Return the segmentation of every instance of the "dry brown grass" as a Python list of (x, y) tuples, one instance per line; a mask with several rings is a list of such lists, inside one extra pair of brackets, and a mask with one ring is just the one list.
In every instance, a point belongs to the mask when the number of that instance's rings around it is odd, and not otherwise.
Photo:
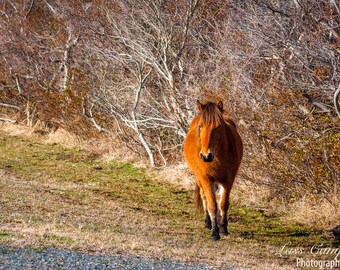
[(334, 198), (334, 202), (330, 203), (330, 202), (326, 200), (322, 201), (314, 201), (310, 198), (303, 198), (297, 202), (291, 205), (286, 210), (289, 214), (287, 217), (288, 221), (297, 222), (311, 228), (315, 228), (324, 229), (331, 228), (339, 225), (340, 219), (340, 206), (339, 195), (335, 193)]
[(190, 172), (189, 168), (185, 164), (181, 163), (183, 164), (174, 165), (159, 169), (157, 172), (156, 177), (159, 181), (162, 181), (173, 184), (186, 190), (192, 190), (194, 189), (195, 181), (194, 175)]
[(32, 127), (25, 125), (19, 125), (6, 122), (0, 122), (0, 127), (2, 131), (12, 136), (20, 136), (25, 138), (38, 140), (44, 143), (53, 144), (60, 144), (67, 147), (80, 147), (85, 144), (85, 141), (73, 134), (69, 132), (62, 128), (59, 128), (55, 130), (51, 130), (39, 122), (38, 122)]

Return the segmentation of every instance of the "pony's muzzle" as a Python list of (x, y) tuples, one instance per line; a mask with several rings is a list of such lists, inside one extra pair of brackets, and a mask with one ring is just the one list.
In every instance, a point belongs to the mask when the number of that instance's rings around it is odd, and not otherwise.
[(199, 155), (201, 159), (205, 162), (212, 162), (214, 158), (214, 157), (213, 153), (210, 152), (206, 155), (204, 155), (201, 151)]

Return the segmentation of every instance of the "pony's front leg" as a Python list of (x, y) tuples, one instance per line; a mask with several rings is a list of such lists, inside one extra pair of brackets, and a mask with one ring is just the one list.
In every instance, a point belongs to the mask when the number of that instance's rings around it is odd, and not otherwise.
[(200, 196), (202, 201), (205, 217), (204, 219), (205, 223), (205, 228), (209, 229), (210, 230), (212, 229), (212, 225), (211, 221), (207, 207), (207, 201), (204, 193), (203, 188), (200, 188)]
[[(211, 236), (212, 240), (218, 240), (220, 239), (219, 230), (217, 222), (217, 217), (216, 215), (217, 211), (217, 207), (215, 195), (210, 182), (209, 179), (204, 179), (201, 183), (205, 199), (206, 207), (207, 210), (209, 214), (211, 224), (211, 228), (212, 234)], [(207, 223), (208, 219), (206, 217), (206, 225)]]

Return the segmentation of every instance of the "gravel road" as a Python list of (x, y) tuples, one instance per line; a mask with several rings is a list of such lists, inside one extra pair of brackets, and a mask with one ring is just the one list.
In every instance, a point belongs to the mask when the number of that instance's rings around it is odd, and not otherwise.
[(105, 255), (90, 255), (69, 250), (62, 250), (53, 248), (49, 248), (42, 250), (37, 250), (26, 248), (18, 248), (2, 246), (0, 248), (0, 269), (132, 269), (136, 270), (153, 269), (163, 269), (170, 270), (170, 269), (203, 270), (214, 269), (204, 264), (188, 264), (166, 260), (161, 261), (148, 259), (139, 256)]

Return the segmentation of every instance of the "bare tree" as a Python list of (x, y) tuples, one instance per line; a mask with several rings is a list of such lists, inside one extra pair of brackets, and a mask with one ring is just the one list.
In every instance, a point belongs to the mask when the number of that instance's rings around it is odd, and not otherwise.
[[(90, 53), (98, 59), (98, 65), (105, 66), (105, 72), (93, 71), (93, 75), (100, 81), (101, 86), (92, 92), (93, 103), (98, 104), (97, 109), (111, 114), (114, 119), (134, 131), (140, 143), (149, 155), (150, 163), (154, 166), (154, 152), (161, 156), (164, 144), (164, 137), (160, 140), (154, 139), (161, 135), (156, 133), (166, 129), (171, 130), (180, 137), (184, 138), (188, 125), (188, 121), (191, 117), (191, 111), (188, 106), (190, 97), (187, 89), (183, 88), (186, 75), (185, 73), (187, 44), (189, 39), (191, 22), (198, 4), (197, 0), (192, 0), (184, 2), (171, 4), (165, 1), (117, 1), (114, 11), (108, 7), (103, 7), (105, 18), (101, 23), (93, 23), (91, 29), (97, 39), (95, 47), (92, 40), (88, 40), (88, 46)], [(103, 64), (109, 59), (110, 65)], [(156, 146), (159, 142), (163, 147)], [(184, 12), (185, 16), (180, 15)], [(112, 72), (116, 74), (111, 76)]]

